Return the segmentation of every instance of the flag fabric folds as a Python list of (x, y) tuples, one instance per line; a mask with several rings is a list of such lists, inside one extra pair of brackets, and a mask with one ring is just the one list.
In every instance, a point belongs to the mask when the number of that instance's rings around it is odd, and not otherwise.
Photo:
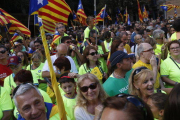
[(16, 19), (8, 13), (2, 9), (0, 7), (0, 12), (3, 13), (4, 16), (10, 21), (11, 25), (9, 26), (9, 30), (8, 30), (10, 34), (14, 34), (15, 32), (15, 30), (20, 30), (21, 33), (27, 35), (29, 38), (31, 34), (31, 33), (29, 29)]
[(178, 8), (178, 6), (170, 4), (166, 4), (168, 5), (160, 5), (162, 9), (168, 12), (170, 11), (174, 8)]
[(144, 5), (143, 10), (143, 18), (148, 18), (148, 14)]
[(79, 22), (84, 25), (86, 25), (86, 19), (87, 17), (84, 11), (84, 10), (81, 0), (79, 0), (78, 8), (77, 11), (77, 15), (79, 15)]
[(73, 21), (79, 21), (78, 18), (78, 17), (74, 10), (73, 9), (73, 14), (72, 12), (73, 17)]
[(9, 19), (8, 18), (7, 19), (5, 15), (4, 17), (4, 15), (0, 10), (0, 25), (3, 26), (4, 26), (10, 23)]
[(174, 10), (174, 17), (177, 17), (177, 11), (175, 7)]
[(48, 45), (46, 39), (45, 32), (43, 28), (43, 26), (42, 19), (40, 18), (37, 20), (39, 21), (40, 31), (42, 39), (43, 44), (45, 51), (45, 53), (47, 60), (50, 71), (51, 79), (52, 86), (56, 96), (57, 104), (59, 112), (60, 120), (67, 120), (66, 116), (65, 107), (64, 109), (64, 104), (62, 104), (63, 102), (62, 97), (60, 93), (60, 91), (58, 87), (58, 83), (57, 82), (55, 73), (53, 68), (52, 63), (50, 56), (50, 52), (48, 48)]
[(127, 6), (124, 12), (125, 19), (125, 23), (129, 22), (128, 21), (128, 17)]
[[(54, 34), (55, 30), (55, 26), (56, 26), (55, 22), (48, 21), (46, 20), (42, 20), (44, 30), (49, 33)], [(38, 20), (38, 16), (36, 13), (34, 16), (34, 25), (39, 26)]]
[(54, 48), (54, 46), (55, 48), (54, 43), (58, 43), (55, 41), (58, 41), (61, 37), (61, 36), (57, 30), (54, 35), (53, 40), (51, 43), (51, 47)]
[(120, 15), (122, 21), (124, 19), (122, 14), (121, 13), (120, 9), (119, 8), (117, 9), (118, 15)]
[(140, 3), (139, 5), (139, 0), (137, 0), (138, 8), (139, 20), (141, 22), (143, 22), (143, 17), (141, 12)]
[(105, 8), (104, 6), (96, 17), (96, 20), (99, 21), (103, 21), (105, 16)]
[(71, 11), (71, 10), (68, 4), (63, 0), (48, 0), (48, 4), (47, 5), (47, 0), (30, 0), (30, 12), (29, 12), (31, 15), (36, 14), (38, 14), (38, 17), (42, 18), (44, 20), (52, 22), (61, 22), (67, 25), (68, 17)]
[(16, 41), (19, 39), (19, 34), (18, 33), (14, 33), (14, 34), (10, 41), (11, 45)]

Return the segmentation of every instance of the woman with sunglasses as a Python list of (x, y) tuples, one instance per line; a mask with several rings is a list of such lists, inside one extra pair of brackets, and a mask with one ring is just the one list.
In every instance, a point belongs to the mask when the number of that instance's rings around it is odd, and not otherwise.
[(170, 56), (165, 59), (160, 66), (160, 71), (162, 80), (166, 83), (165, 86), (167, 88), (172, 88), (177, 84), (180, 82), (180, 42), (176, 40), (169, 42), (168, 47), (169, 53), (170, 51)]
[(87, 46), (83, 52), (84, 63), (80, 66), (79, 71), (79, 75), (82, 75), (86, 73), (91, 73), (91, 72), (95, 67), (99, 67), (98, 68), (103, 77), (105, 78), (106, 75), (105, 71), (106, 73), (106, 69), (103, 63), (102, 65), (102, 62), (99, 62), (98, 57), (99, 59), (97, 51), (95, 48), (96, 47), (91, 46)]
[(153, 78), (153, 72), (145, 67), (140, 67), (138, 68), (133, 70), (133, 72), (131, 74), (129, 81), (129, 93), (133, 95), (137, 95), (139, 97), (145, 102), (147, 102), (148, 99), (150, 95), (152, 95), (154, 92), (154, 84), (155, 82)]
[(78, 88), (79, 88), (77, 92), (77, 105), (74, 112), (75, 118), (77, 120), (98, 120), (100, 112), (101, 112), (102, 108), (102, 104), (106, 98), (107, 96), (100, 83), (96, 76), (92, 74), (88, 73), (79, 77), (77, 83)]
[(111, 97), (107, 98), (103, 104), (104, 106), (101, 116), (101, 120), (153, 120), (153, 116), (151, 111), (147, 104), (144, 102), (139, 98), (135, 96), (126, 94), (120, 94), (115, 97)]
[(26, 53), (21, 51), (20, 51), (16, 53), (16, 57), (17, 55), (20, 59), (21, 57), (22, 63), (21, 62), (22, 65), (22, 69), (26, 69), (29, 64), (28, 58)]
[(40, 53), (38, 52), (34, 52), (31, 59), (32, 60), (32, 64), (27, 67), (27, 70), (30, 70), (33, 76), (34, 85), (35, 84), (39, 85), (38, 86), (38, 88), (43, 89), (41, 90), (46, 91), (47, 87), (47, 83), (44, 79), (43, 77), (42, 79), (42, 69), (44, 65), (41, 60), (42, 60), (42, 57)]

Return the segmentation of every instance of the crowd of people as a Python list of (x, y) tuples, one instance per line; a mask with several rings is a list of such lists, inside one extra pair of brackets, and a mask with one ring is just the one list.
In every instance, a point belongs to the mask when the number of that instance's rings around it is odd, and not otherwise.
[[(95, 26), (93, 17), (89, 16), (86, 21), (88, 25), (87, 27), (81, 27), (73, 26), (73, 28), (68, 28), (62, 23), (56, 23), (56, 29), (61, 37), (54, 41), (52, 34), (46, 32), (46, 37), (54, 72), (55, 72), (57, 83), (63, 102), (60, 104), (64, 106), (67, 120), (156, 120), (179, 120), (180, 102), (179, 104), (180, 92), (179, 94), (180, 86), (180, 18), (168, 21), (169, 20), (160, 21), (159, 19), (147, 21), (143, 23), (135, 22), (130, 25), (123, 23), (100, 26)], [(56, 96), (51, 81), (51, 76), (41, 36), (29, 38), (25, 37), (20, 31), (16, 30), (19, 34), (19, 38), (13, 42), (5, 40), (0, 47), (0, 120), (60, 120)]]

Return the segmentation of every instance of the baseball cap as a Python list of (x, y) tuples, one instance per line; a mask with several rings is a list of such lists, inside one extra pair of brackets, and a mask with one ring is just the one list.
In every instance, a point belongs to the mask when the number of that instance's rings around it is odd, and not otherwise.
[(130, 58), (131, 56), (126, 53), (122, 51), (117, 51), (113, 53), (110, 58), (111, 67), (115, 65), (121, 61), (126, 58)]
[(16, 56), (13, 56), (9, 58), (8, 61), (8, 65), (17, 65), (22, 62), (21, 58), (20, 58)]

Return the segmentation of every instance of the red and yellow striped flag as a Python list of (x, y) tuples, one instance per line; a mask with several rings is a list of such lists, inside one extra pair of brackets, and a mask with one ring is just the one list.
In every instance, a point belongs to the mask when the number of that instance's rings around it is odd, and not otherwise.
[(22, 34), (24, 34), (30, 37), (31, 33), (29, 29), (16, 19), (8, 13), (2, 9), (0, 7), (0, 13), (1, 11), (4, 15), (5, 17), (6, 15), (7, 20), (8, 18), (11, 24), (9, 28), (9, 32), (10, 34), (14, 34), (15, 32), (15, 30), (20, 30)]
[(77, 12), (76, 14), (79, 15), (79, 22), (84, 25), (88, 25), (86, 23), (86, 19), (87, 17), (84, 11), (84, 10), (81, 0), (79, 0), (79, 2)]
[(5, 26), (5, 25), (10, 23), (9, 19), (7, 19), (3, 14), (2, 15), (0, 11), (0, 24), (1, 26)]
[(46, 20), (42, 20), (43, 26), (45, 31), (49, 33), (54, 34), (55, 30), (55, 26), (56, 26), (55, 22), (48, 21)]
[(65, 24), (66, 26), (67, 24), (67, 23), (70, 12), (72, 12), (69, 6), (65, 1), (66, 0), (48, 0), (48, 4), (42, 7), (36, 11), (31, 14), (31, 15), (36, 14), (38, 14), (38, 17), (42, 18), (43, 20), (55, 22), (61, 22)]
[(138, 7), (138, 11), (139, 17), (140, 22), (143, 22), (143, 18), (140, 7), (139, 1), (137, 0)]
[(62, 36), (58, 33), (60, 32), (56, 32), (53, 38), (53, 41), (52, 41), (50, 46), (53, 48), (56, 46), (53, 44), (58, 43), (55, 41), (58, 41), (61, 37)]

